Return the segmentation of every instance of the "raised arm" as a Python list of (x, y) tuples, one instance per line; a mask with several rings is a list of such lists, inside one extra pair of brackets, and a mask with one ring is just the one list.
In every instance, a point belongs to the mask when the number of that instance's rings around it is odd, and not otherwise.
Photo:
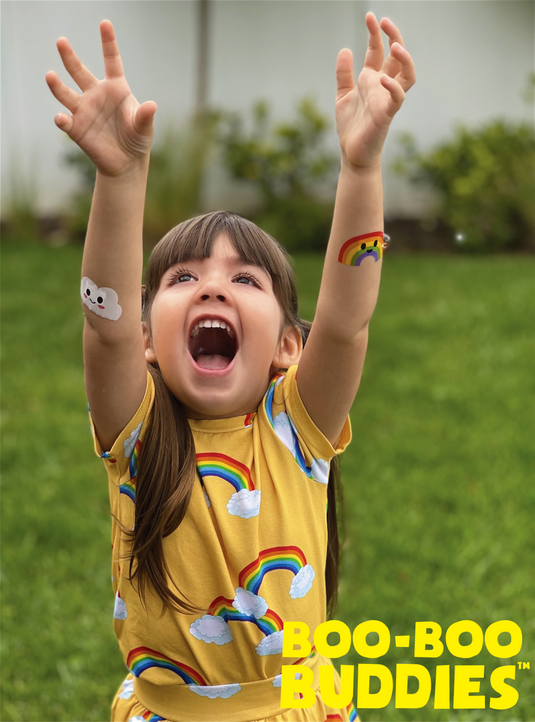
[[(415, 82), (413, 62), (395, 25), (385, 18), (379, 24), (372, 12), (365, 17), (370, 38), (363, 70), (354, 86), (352, 52), (347, 49), (340, 51), (337, 62), (336, 121), (342, 156), (331, 234), (328, 245), (315, 318), (299, 364), (297, 383), (301, 397), (312, 419), (333, 444), (337, 441), (358, 389), (366, 353), (369, 323), (377, 301), (382, 263), (383, 201), (381, 170), (381, 152), (392, 119), (403, 103), (405, 93)], [(381, 29), (390, 37), (390, 52), (385, 60)]]
[(107, 450), (135, 412), (143, 397), (146, 381), (146, 368), (141, 320), (142, 228), (146, 186), (156, 104), (150, 101), (140, 105), (134, 97), (125, 78), (112, 24), (105, 19), (100, 25), (106, 77), (99, 81), (78, 59), (66, 38), (57, 40), (57, 47), (65, 67), (82, 92), (78, 93), (66, 86), (53, 71), (47, 73), (46, 80), (51, 92), (72, 114), (60, 113), (55, 118), (56, 125), (83, 149), (97, 167), (96, 182), (84, 250), (81, 291), (85, 316), (84, 333), (84, 363), (87, 396), (101, 445)]

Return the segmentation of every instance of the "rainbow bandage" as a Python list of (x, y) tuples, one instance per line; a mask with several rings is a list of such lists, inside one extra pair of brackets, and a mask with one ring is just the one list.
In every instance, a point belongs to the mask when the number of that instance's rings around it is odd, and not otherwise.
[(360, 266), (363, 260), (368, 257), (373, 257), (375, 262), (379, 261), (382, 257), (383, 251), (384, 236), (383, 232), (376, 232), (368, 234), (360, 235), (350, 239), (344, 243), (339, 252), (338, 261), (344, 265), (353, 266)]

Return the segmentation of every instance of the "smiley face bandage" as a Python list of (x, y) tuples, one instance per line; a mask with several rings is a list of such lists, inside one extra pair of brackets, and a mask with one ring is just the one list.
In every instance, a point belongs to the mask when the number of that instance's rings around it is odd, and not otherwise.
[(384, 248), (388, 247), (389, 237), (384, 235), (383, 232), (375, 232), (354, 237), (345, 242), (341, 248), (339, 253), (338, 260), (342, 264), (350, 266), (360, 266), (362, 262), (365, 258), (372, 257), (376, 263), (382, 258)]
[(118, 320), (122, 313), (122, 309), (118, 302), (118, 298), (117, 294), (113, 289), (106, 287), (99, 287), (87, 277), (83, 277), (81, 284), (81, 296), (84, 304), (94, 313), (104, 318), (111, 320)]

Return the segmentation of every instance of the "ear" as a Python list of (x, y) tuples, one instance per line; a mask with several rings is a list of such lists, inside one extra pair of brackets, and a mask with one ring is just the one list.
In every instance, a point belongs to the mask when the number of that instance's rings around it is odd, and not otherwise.
[(286, 369), (298, 363), (300, 359), (303, 347), (302, 339), (300, 331), (296, 327), (290, 326), (286, 326), (272, 362), (272, 367), (277, 368)]
[(142, 322), (142, 326), (144, 339), (145, 349), (145, 358), (148, 363), (156, 363), (157, 361), (156, 355), (154, 350), (152, 346), (152, 340), (150, 332), (145, 322)]

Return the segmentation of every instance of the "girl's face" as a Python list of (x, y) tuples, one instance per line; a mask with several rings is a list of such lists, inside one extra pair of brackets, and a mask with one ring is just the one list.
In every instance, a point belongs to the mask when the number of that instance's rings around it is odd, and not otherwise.
[(146, 361), (158, 363), (167, 387), (183, 405), (188, 416), (201, 419), (222, 418), (243, 415), (256, 410), (276, 369), (289, 367), (299, 361), (302, 345), (299, 330), (289, 326), (281, 330), (284, 315), (274, 294), (270, 276), (263, 268), (242, 262), (228, 236), (221, 234), (214, 239), (210, 257), (199, 260), (192, 260), (172, 266), (164, 273), (152, 304), (150, 316), (150, 333), (145, 327)]

